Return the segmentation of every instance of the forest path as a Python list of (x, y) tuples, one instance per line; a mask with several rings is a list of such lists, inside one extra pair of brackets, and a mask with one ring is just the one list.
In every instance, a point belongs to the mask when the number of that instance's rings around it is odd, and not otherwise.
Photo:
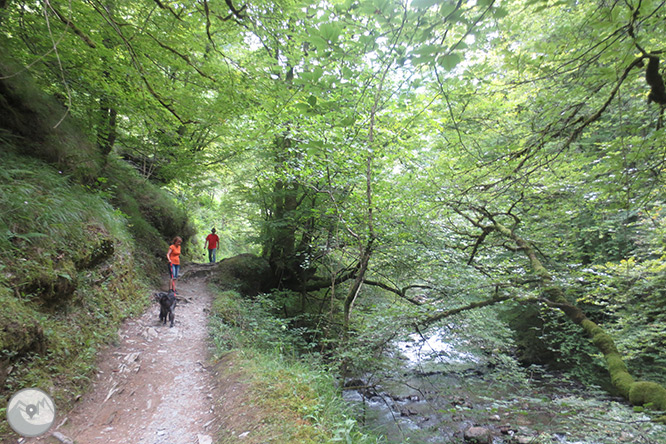
[(119, 344), (103, 351), (99, 357), (96, 379), (90, 391), (84, 395), (67, 417), (57, 419), (61, 426), (53, 429), (48, 442), (75, 442), (79, 444), (107, 443), (162, 444), (207, 444), (213, 441), (218, 425), (215, 415), (215, 379), (208, 367), (209, 357), (207, 323), (212, 296), (203, 276), (195, 274), (189, 279), (179, 281), (177, 286), (179, 302), (175, 311), (175, 325), (171, 328), (158, 322), (159, 306), (155, 302), (140, 317), (129, 320), (121, 327)]

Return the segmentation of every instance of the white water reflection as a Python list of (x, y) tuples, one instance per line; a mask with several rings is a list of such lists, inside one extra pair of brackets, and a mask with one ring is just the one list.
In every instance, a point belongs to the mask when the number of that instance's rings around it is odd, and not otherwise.
[(416, 333), (409, 335), (409, 340), (403, 341), (398, 341), (396, 344), (400, 351), (409, 361), (410, 365), (416, 365), (425, 361), (436, 359), (438, 363), (451, 364), (461, 364), (478, 363), (482, 360), (478, 356), (468, 351), (464, 350), (462, 344), (457, 343), (456, 339), (452, 337), (445, 332), (440, 330), (427, 337), (424, 337)]

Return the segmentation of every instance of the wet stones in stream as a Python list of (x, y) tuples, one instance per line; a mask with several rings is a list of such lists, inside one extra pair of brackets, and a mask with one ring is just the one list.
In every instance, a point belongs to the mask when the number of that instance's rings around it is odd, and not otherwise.
[(464, 433), (464, 437), (466, 441), (474, 443), (483, 444), (491, 444), (493, 439), (491, 430), (485, 427), (474, 426), (467, 429)]
[[(447, 395), (422, 388), (417, 390), (410, 384), (410, 389), (396, 394), (395, 387), (388, 388), (358, 379), (352, 379), (345, 383), (345, 398), (349, 401), (355, 401), (364, 406), (365, 414), (359, 415), (375, 424), (380, 423), (387, 428), (383, 430), (388, 436), (388, 442), (398, 442), (400, 436), (408, 430), (412, 433), (422, 433), (429, 437), (428, 442), (448, 443), (463, 440), (467, 443), (482, 444), (521, 444), (533, 442), (538, 433), (532, 431), (530, 419), (522, 415), (516, 416), (506, 412), (489, 412), (489, 406), (480, 400), (461, 393), (451, 393)], [(371, 416), (365, 416), (373, 411)]]
[(530, 430), (525, 428), (520, 430), (507, 426), (497, 428), (493, 428), (481, 426), (473, 426), (464, 431), (463, 436), (466, 442), (478, 444), (497, 444), (501, 443), (522, 444), (527, 444), (534, 443), (536, 438), (535, 434)]

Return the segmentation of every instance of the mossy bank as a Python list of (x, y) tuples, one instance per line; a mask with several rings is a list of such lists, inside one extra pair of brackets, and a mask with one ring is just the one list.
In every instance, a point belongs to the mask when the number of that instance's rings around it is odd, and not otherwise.
[(137, 266), (134, 241), (126, 226), (126, 218), (101, 198), (80, 185), (72, 183), (57, 170), (41, 161), (3, 152), (0, 156), (3, 168), (0, 172), (0, 205), (5, 209), (0, 216), (0, 246), (3, 252), (0, 269), (0, 382), (4, 399), (23, 387), (39, 387), (51, 393), (59, 406), (66, 405), (85, 385), (94, 365), (95, 355), (99, 346), (114, 340), (120, 321), (143, 307), (147, 301), (144, 276)]

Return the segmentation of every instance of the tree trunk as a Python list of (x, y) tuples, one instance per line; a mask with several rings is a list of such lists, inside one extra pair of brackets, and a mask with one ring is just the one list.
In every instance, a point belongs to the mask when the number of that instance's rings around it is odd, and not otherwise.
[(275, 141), (275, 168), (278, 178), (275, 182), (270, 204), (272, 208), (268, 221), (265, 239), (263, 244), (264, 254), (270, 264), (280, 288), (301, 289), (309, 273), (304, 263), (305, 251), (300, 248), (309, 248), (309, 227), (305, 227), (299, 243), (298, 235), (303, 227), (297, 226), (298, 213), (303, 201), (301, 198), (303, 191), (297, 180), (280, 178), (283, 166), (294, 155), (288, 152), (292, 142), (287, 136), (278, 136)]
[(100, 101), (100, 125), (97, 136), (97, 140), (98, 148), (105, 158), (109, 155), (113, 148), (117, 135), (117, 111), (110, 103), (108, 97), (103, 97)]
[[(358, 268), (355, 279), (346, 296), (344, 303), (342, 343), (346, 345), (349, 341), (349, 333), (353, 308), (355, 302), (361, 290), (373, 251), (375, 238), (373, 213), (372, 190), (372, 155), (369, 152), (366, 163), (366, 192), (367, 214), (367, 229), (368, 233), (367, 241), (361, 249), (361, 253)], [(349, 366), (349, 359), (345, 358), (341, 365), (341, 374), (346, 378)]]
[(275, 192), (274, 211), (272, 219), (274, 226), (269, 228), (270, 232), (266, 247), (268, 259), (276, 277), (279, 282), (288, 282), (292, 280), (292, 263), (294, 260), (295, 229), (289, 219), (291, 211), (296, 210), (292, 205), (294, 200), (285, 195), (292, 192), (286, 184), (279, 180), (275, 185), (274, 194)]

